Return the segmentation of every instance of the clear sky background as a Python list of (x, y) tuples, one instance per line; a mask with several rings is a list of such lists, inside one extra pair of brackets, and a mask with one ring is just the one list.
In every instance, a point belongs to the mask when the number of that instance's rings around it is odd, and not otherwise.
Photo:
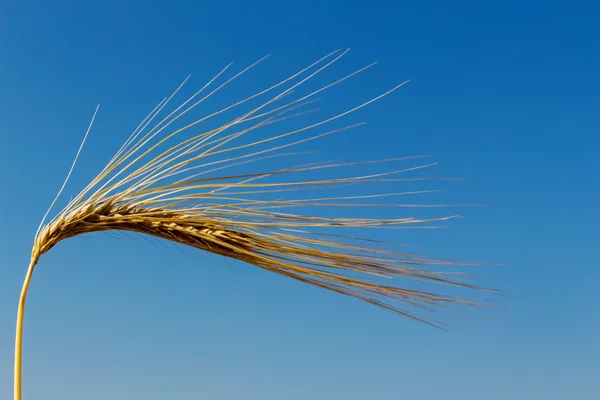
[(600, 199), (600, 52), (597, 2), (537, 1), (348, 1), (339, 3), (309, 0), (300, 2), (268, 1), (49, 2), (37, 1), (5, 2), (0, 6), (0, 259), (0, 398), (11, 399), (14, 323), (17, 301), (36, 226), (61, 183), (97, 103), (101, 110), (65, 197), (77, 194), (151, 108), (191, 72), (194, 89), (232, 60), (238, 69), (270, 53), (272, 57), (224, 93), (219, 101), (235, 100), (237, 88), (245, 93), (276, 81), (339, 47), (353, 49), (321, 82), (377, 60), (381, 63), (352, 82), (323, 96), (323, 103), (337, 110), (367, 99), (409, 78), (412, 82), (384, 100), (350, 117), (348, 122), (365, 121), (369, 124), (318, 147), (325, 159), (369, 159), (437, 152), (435, 175), (465, 177), (469, 180), (441, 185), (444, 191), (419, 201), (486, 203), (490, 207), (460, 209), (464, 219), (449, 223), (449, 229), (390, 233), (394, 241), (419, 245), (423, 253), (435, 256), (502, 263), (508, 266), (482, 272), (511, 281), (505, 311), (484, 314), (502, 320), (463, 325), (474, 333), (445, 333), (351, 299), (266, 273), (253, 267), (190, 249), (176, 250), (139, 239), (116, 239), (100, 234), (64, 242), (42, 258), (34, 276), (26, 314), (24, 364), (24, 400), (175, 399), (409, 399), (413, 400), (590, 399), (600, 398), (600, 325), (598, 204)]

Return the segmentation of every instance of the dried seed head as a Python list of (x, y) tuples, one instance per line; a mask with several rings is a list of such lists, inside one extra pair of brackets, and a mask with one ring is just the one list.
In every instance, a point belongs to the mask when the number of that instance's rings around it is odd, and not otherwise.
[[(418, 159), (414, 157), (351, 163), (330, 163), (251, 171), (263, 161), (292, 155), (278, 152), (361, 124), (326, 130), (328, 125), (388, 94), (402, 85), (348, 110), (295, 129), (284, 130), (276, 135), (244, 141), (259, 129), (306, 114), (299, 109), (313, 100), (314, 96), (343, 82), (369, 66), (306, 94), (298, 94), (302, 86), (347, 53), (336, 51), (271, 87), (180, 127), (175, 125), (181, 118), (255, 65), (248, 67), (211, 91), (209, 89), (229, 66), (159, 122), (154, 123), (183, 84), (167, 99), (162, 101), (141, 123), (97, 177), (46, 225), (42, 224), (35, 238), (32, 254), (33, 263), (60, 241), (85, 233), (113, 230), (138, 232), (246, 262), (281, 275), (357, 298), (441, 328), (444, 324), (420, 313), (477, 304), (459, 297), (400, 287), (397, 282), (416, 281), (473, 289), (485, 289), (473, 284), (462, 275), (438, 271), (434, 268), (468, 264), (423, 257), (391, 250), (372, 239), (361, 239), (335, 232), (351, 228), (363, 230), (425, 226), (455, 218), (451, 216), (422, 219), (406, 217), (400, 218), (327, 217), (318, 215), (336, 209), (350, 211), (368, 207), (380, 210), (386, 207), (423, 207), (415, 204), (377, 203), (378, 199), (424, 193), (428, 191), (350, 193), (303, 198), (269, 198), (303, 192), (343, 188), (424, 179), (399, 176), (434, 164), (391, 168), (382, 172), (315, 179), (303, 178), (309, 174), (343, 170), (350, 166), (385, 165)], [(265, 96), (272, 96), (263, 102), (212, 128), (184, 137), (199, 125)], [(244, 173), (225, 175), (222, 171), (244, 167)]]

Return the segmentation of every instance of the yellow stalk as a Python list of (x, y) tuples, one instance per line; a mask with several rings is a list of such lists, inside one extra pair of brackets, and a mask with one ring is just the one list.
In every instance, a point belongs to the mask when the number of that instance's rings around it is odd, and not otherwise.
[(38, 261), (32, 258), (22, 288), (18, 308), (16, 328), (15, 350), (14, 373), (14, 400), (22, 400), (22, 348), (23, 330), (24, 312), (26, 299), (30, 283), (34, 268), (37, 262)]

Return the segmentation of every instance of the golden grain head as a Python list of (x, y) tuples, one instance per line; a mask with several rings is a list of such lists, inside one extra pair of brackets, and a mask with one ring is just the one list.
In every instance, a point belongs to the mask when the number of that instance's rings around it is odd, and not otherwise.
[[(261, 161), (290, 156), (291, 147), (362, 125), (356, 124), (330, 129), (332, 123), (396, 90), (401, 84), (374, 98), (310, 124), (261, 139), (252, 137), (258, 130), (308, 113), (303, 108), (319, 94), (347, 80), (371, 65), (305, 94), (299, 93), (304, 85), (345, 55), (346, 51), (335, 51), (277, 84), (217, 111), (176, 127), (188, 113), (214, 96), (257, 63), (250, 66), (218, 85), (217, 81), (230, 69), (228, 65), (199, 90), (163, 118), (159, 119), (183, 85), (154, 109), (135, 130), (102, 171), (49, 222), (40, 224), (32, 252), (33, 263), (60, 241), (85, 233), (114, 230), (138, 232), (243, 261), (278, 274), (366, 301), (438, 327), (446, 327), (446, 323), (434, 319), (430, 313), (442, 310), (462, 310), (462, 306), (479, 306), (478, 302), (440, 293), (406, 288), (398, 283), (416, 281), (466, 289), (491, 290), (473, 284), (466, 276), (450, 272), (450, 266), (469, 264), (424, 257), (392, 250), (366, 235), (360, 238), (345, 234), (345, 230), (366, 232), (376, 229), (427, 226), (454, 218), (450, 216), (430, 218), (361, 218), (352, 212), (363, 206), (377, 211), (390, 207), (409, 207), (409, 204), (377, 203), (377, 199), (419, 194), (425, 191), (395, 192), (387, 190), (362, 194), (349, 193), (301, 198), (271, 198), (326, 190), (421, 179), (405, 177), (410, 172), (433, 164), (387, 168), (384, 172), (306, 179), (307, 174), (351, 170), (367, 164), (393, 165), (422, 157), (411, 157), (352, 163), (335, 162), (227, 175), (228, 169), (260, 165)], [(228, 112), (237, 112), (236, 116), (209, 129), (193, 132), (202, 125), (224, 116)], [(328, 210), (342, 210), (353, 217), (327, 216)], [(262, 99), (258, 105), (238, 111), (258, 99)]]

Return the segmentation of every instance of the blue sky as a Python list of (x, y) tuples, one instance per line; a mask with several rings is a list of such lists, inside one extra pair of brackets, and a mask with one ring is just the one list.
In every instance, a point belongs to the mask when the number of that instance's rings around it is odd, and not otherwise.
[[(236, 84), (240, 91), (257, 89), (341, 47), (353, 48), (329, 78), (379, 60), (380, 65), (322, 99), (327, 106), (355, 104), (410, 78), (411, 82), (389, 97), (349, 118), (369, 124), (323, 145), (324, 158), (370, 159), (437, 152), (436, 174), (469, 178), (444, 185), (431, 201), (485, 203), (488, 207), (459, 210), (465, 218), (451, 223), (448, 230), (399, 232), (394, 240), (418, 244), (425, 254), (508, 265), (483, 272), (510, 281), (506, 312), (485, 314), (502, 320), (466, 325), (474, 334), (441, 332), (353, 300), (275, 276), (252, 267), (189, 249), (176, 250), (138, 240), (97, 235), (66, 241), (42, 258), (34, 276), (26, 314), (24, 399), (136, 399), (199, 398), (222, 399), (462, 399), (594, 399), (600, 394), (600, 348), (597, 344), (600, 333), (597, 250), (598, 236), (600, 92), (600, 29), (593, 23), (600, 10), (594, 2), (539, 1), (373, 2), (220, 2), (162, 1), (151, 3), (26, 1), (1, 4), (0, 143), (1, 210), (0, 251), (0, 398), (12, 396), (12, 351), (16, 305), (36, 226), (63, 179), (97, 103), (102, 107), (65, 196), (75, 195), (153, 106), (191, 72), (191, 87), (197, 87), (232, 60), (238, 69), (270, 53), (273, 57)], [(237, 92), (231, 89), (220, 101), (231, 101)]]

